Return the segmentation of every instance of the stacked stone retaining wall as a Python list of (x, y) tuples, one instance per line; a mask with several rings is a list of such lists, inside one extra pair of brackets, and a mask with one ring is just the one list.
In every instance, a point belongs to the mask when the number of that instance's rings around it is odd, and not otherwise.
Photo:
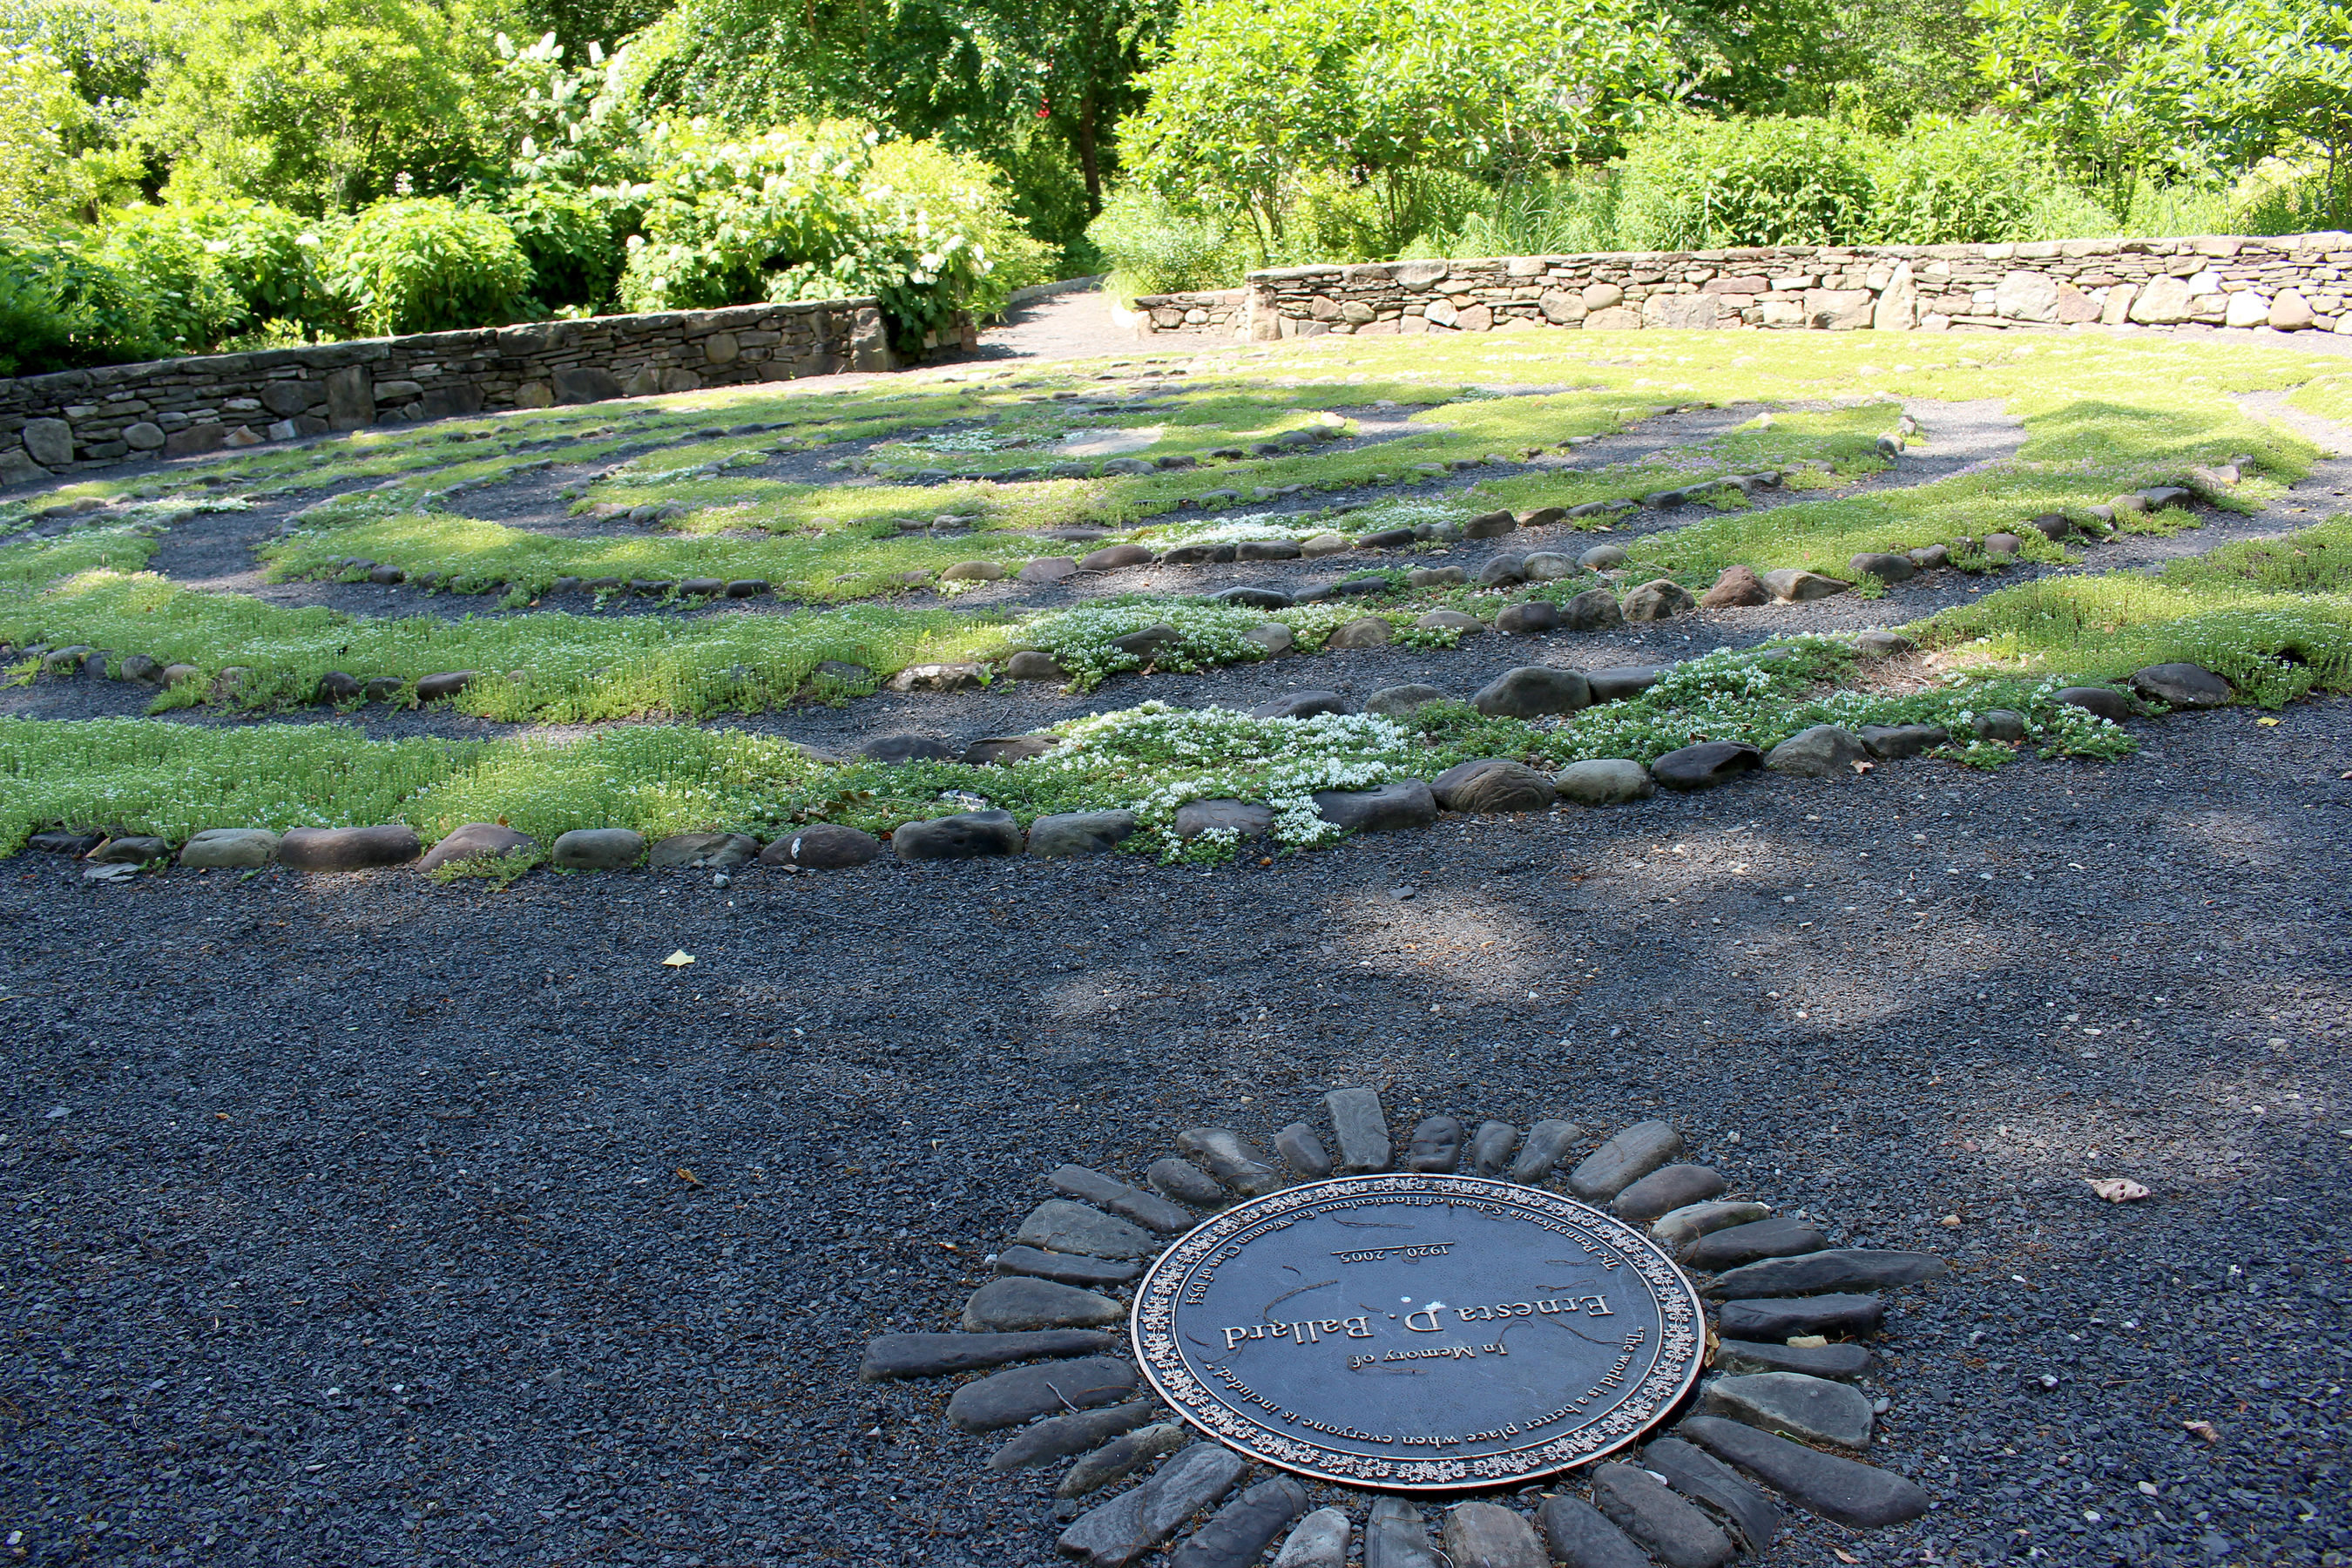
[(2352, 332), (2352, 235), (2333, 232), (2285, 237), (2078, 240), (1972, 246), (1756, 247), (1683, 253), (1625, 253), (1290, 268), (1250, 274), (1244, 296), (1200, 294), (1139, 299), (1136, 327), (1141, 334), (1202, 333), (1265, 341), (1333, 333), (1385, 334), (1549, 327), (1595, 330), (1767, 328), (1790, 330), (2040, 330), (2086, 324), (2173, 326), (2186, 323)]
[(181, 456), (383, 424), (830, 374), (889, 369), (893, 363), (877, 300), (868, 298), (571, 320), (100, 367), (0, 381), (0, 483), (20, 483), (145, 457)]

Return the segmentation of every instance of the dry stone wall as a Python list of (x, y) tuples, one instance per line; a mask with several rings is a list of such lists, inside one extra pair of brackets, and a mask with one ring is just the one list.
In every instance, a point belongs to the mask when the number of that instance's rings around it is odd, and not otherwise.
[(2352, 235), (2336, 232), (2285, 237), (2079, 240), (1975, 246), (1744, 248), (1685, 253), (1630, 253), (1290, 268), (1250, 274), (1244, 301), (1220, 313), (1224, 295), (1173, 295), (1137, 300), (1138, 331), (1211, 333), (1265, 341), (1334, 333), (1371, 335), (1546, 327), (1597, 330), (1761, 328), (1792, 330), (2041, 330), (2094, 322), (2167, 326), (2187, 323), (2352, 332)]
[(144, 457), (175, 457), (383, 424), (830, 374), (890, 369), (892, 360), (877, 300), (868, 298), (562, 321), (111, 366), (0, 381), (0, 483), (19, 483)]

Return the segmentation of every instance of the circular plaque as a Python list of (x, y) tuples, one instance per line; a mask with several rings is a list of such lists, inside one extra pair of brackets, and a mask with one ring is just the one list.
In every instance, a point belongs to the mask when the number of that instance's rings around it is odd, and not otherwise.
[(1475, 1177), (1382, 1173), (1309, 1183), (1239, 1205), (1186, 1233), (1154, 1265), (1138, 1289), (1131, 1330), (1140, 1364), (1154, 1387), (1189, 1421), (1228, 1445), (1275, 1466), (1334, 1481), (1386, 1489), (1448, 1489), (1517, 1482), (1582, 1464), (1634, 1440), (1680, 1400), (1701, 1371), (1704, 1316), (1694, 1289), (1675, 1264), (1636, 1230), (1591, 1207), (1544, 1190)]

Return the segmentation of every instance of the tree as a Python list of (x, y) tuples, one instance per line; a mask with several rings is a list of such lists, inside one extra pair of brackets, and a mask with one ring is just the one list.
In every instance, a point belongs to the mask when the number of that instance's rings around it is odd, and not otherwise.
[(479, 130), (491, 115), (487, 95), (499, 63), (491, 47), (503, 0), (185, 0), (165, 17), (170, 45), (128, 131), (170, 166), (173, 192), (252, 196), (314, 215), (395, 195), (451, 193), (482, 167), (487, 153)]

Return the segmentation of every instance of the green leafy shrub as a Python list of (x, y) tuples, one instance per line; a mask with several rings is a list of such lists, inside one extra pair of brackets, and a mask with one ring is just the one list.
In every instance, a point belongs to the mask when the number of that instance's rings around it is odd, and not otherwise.
[(209, 353), (233, 338), (260, 331), (270, 322), (292, 324), (314, 336), (336, 331), (346, 313), (320, 281), (316, 262), (321, 225), (283, 208), (240, 199), (118, 208), (107, 214), (96, 239), (99, 254), (130, 279), (148, 301), (160, 330), (176, 353)]
[(1872, 237), (1881, 243), (1922, 245), (2012, 241), (2029, 237), (2046, 156), (2007, 123), (1985, 115), (1964, 120), (1925, 117), (1881, 153), (1875, 168)]
[(379, 335), (452, 330), (517, 320), (531, 281), (531, 265), (509, 226), (494, 214), (439, 197), (391, 200), (363, 209), (334, 244), (325, 269), (328, 284), (348, 307), (362, 331)]
[(805, 123), (728, 141), (699, 123), (657, 127), (653, 135), (654, 179), (640, 236), (632, 237), (620, 289), (623, 306), (633, 310), (714, 308), (733, 303), (878, 296), (897, 345), (909, 351), (952, 324), (959, 312), (996, 310), (1011, 290), (1007, 279), (1044, 268), (1044, 248), (1020, 236), (993, 175), (981, 163), (931, 145), (879, 147), (875, 132), (845, 122)]
[(510, 229), (530, 265), (530, 296), (544, 310), (580, 308), (593, 312), (611, 301), (623, 261), (623, 233), (633, 214), (614, 194), (531, 183), (510, 191), (499, 208), (499, 215)]
[(10, 376), (57, 368), (68, 362), (76, 331), (87, 320), (63, 298), (55, 269), (23, 265), (14, 252), (0, 251), (0, 375)]
[(16, 361), (14, 374), (31, 374), (68, 368), (158, 358), (175, 352), (159, 331), (153, 310), (138, 280), (97, 254), (87, 231), (60, 229), (38, 234), (0, 235), (0, 286), (12, 302), (9, 321), (26, 323), (22, 331), (9, 331), (0, 349)]
[(1828, 121), (1801, 118), (1710, 121), (1685, 117), (1634, 136), (1628, 149), (1618, 212), (1618, 238), (1630, 248), (1665, 251), (1717, 248), (1732, 246), (1848, 244), (1867, 234), (1873, 195), (1868, 142)]
[(1130, 186), (1114, 192), (1086, 233), (1113, 272), (1112, 289), (1123, 298), (1237, 287), (1253, 262), (1247, 237), (1223, 216), (1203, 211), (1188, 211), (1143, 187)]

